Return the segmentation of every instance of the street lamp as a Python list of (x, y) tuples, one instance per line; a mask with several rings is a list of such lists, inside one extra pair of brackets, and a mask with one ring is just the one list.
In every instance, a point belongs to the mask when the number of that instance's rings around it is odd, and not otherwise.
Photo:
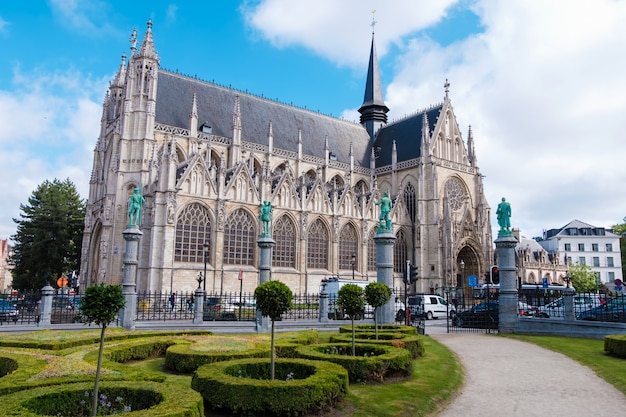
[(351, 257), (352, 263), (352, 280), (355, 280), (355, 274), (356, 258), (356, 254), (354, 253), (353, 252)]
[(204, 252), (203, 250), (204, 260), (204, 273), (203, 290), (206, 294), (206, 285), (207, 267), (208, 257), (209, 241), (205, 239), (203, 246)]
[(198, 277), (196, 279), (198, 283), (198, 288), (199, 290), (203, 281), (203, 276), (201, 271), (198, 275)]
[(461, 259), (460, 264), (462, 275), (461, 279), (462, 299), (463, 308), (465, 308), (465, 264), (463, 260), (462, 261)]

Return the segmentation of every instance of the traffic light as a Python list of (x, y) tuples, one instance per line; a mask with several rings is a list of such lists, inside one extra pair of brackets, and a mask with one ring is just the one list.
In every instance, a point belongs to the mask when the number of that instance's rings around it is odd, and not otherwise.
[(492, 285), (493, 284), (498, 284), (500, 283), (499, 272), (498, 266), (497, 266), (493, 265), (495, 266), (491, 266), (490, 275)]
[(417, 275), (418, 267), (414, 265), (411, 265), (410, 270), (410, 283), (414, 283), (417, 282)]

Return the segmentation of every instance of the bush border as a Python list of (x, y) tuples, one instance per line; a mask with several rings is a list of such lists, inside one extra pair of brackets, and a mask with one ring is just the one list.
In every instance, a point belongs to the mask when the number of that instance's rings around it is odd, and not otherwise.
[[(404, 333), (398, 333), (378, 332), (379, 340), (375, 340), (375, 333), (361, 332), (356, 334), (355, 343), (379, 344), (388, 345), (399, 348), (407, 349), (411, 354), (412, 359), (416, 359), (423, 356), (424, 352), (424, 343), (423, 336), (417, 335), (412, 335)], [(332, 343), (351, 343), (352, 339), (352, 336), (345, 333), (341, 333), (337, 335), (331, 335), (329, 341)], [(381, 335), (384, 339), (380, 339)]]
[(237, 414), (264, 415), (283, 416), (292, 416), (303, 415), (314, 409), (329, 405), (334, 405), (339, 399), (347, 394), (348, 386), (348, 372), (342, 367), (331, 362), (302, 359), (276, 359), (276, 364), (297, 364), (315, 367), (314, 373), (307, 378), (287, 381), (236, 377), (224, 372), (227, 368), (269, 362), (268, 358), (251, 358), (217, 362), (199, 367), (193, 375), (191, 387), (201, 393), (206, 402), (215, 410), (229, 410)]

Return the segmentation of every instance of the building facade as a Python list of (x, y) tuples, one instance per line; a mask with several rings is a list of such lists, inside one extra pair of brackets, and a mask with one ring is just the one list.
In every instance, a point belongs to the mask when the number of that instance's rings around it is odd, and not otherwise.
[(622, 274), (620, 244), (620, 236), (605, 228), (593, 226), (578, 220), (574, 220), (561, 228), (544, 231), (542, 238), (537, 242), (550, 253), (562, 253), (568, 264), (588, 265), (597, 275), (598, 281), (607, 284), (612, 284), (617, 279), (623, 279)]
[[(201, 273), (207, 292), (239, 291), (239, 273), (243, 276), (244, 291), (252, 291), (258, 283), (259, 249), (256, 242), (263, 230), (258, 211), (266, 200), (272, 205), (271, 235), (274, 240), (271, 277), (287, 283), (295, 293), (318, 293), (321, 279), (332, 276), (376, 281), (376, 250), (373, 238), (378, 225), (379, 210), (376, 203), (386, 191), (393, 199), (394, 265), (394, 286), (402, 287), (408, 261), (418, 267), (418, 279), (411, 290), (423, 292), (437, 291), (470, 275), (482, 276), (493, 256), (489, 206), (486, 202), (471, 127), (464, 142), (452, 108), (447, 81), (443, 102), (388, 124), (373, 35), (360, 123), (354, 123), (162, 69), (153, 38), (150, 21), (139, 50), (135, 31), (128, 63), (125, 54), (104, 101), (99, 138), (96, 145), (87, 206), (80, 278), (82, 287), (101, 282), (122, 283), (125, 243), (122, 233), (128, 225), (127, 202), (135, 187), (145, 195), (137, 269), (138, 290), (188, 291), (198, 287), (197, 279)], [(460, 269), (461, 259), (465, 269), (462, 277)]]
[(5, 290), (12, 287), (12, 274), (13, 266), (10, 262), (10, 258), (12, 254), (12, 249), (9, 243), (8, 239), (0, 239), (0, 291)]
[(542, 285), (545, 277), (549, 284), (567, 285), (565, 279), (568, 273), (569, 269), (564, 257), (558, 250), (548, 251), (535, 240), (522, 236), (519, 229), (513, 228), (513, 233), (518, 241), (515, 249), (516, 255), (516, 261), (517, 275), (522, 284), (533, 284)]

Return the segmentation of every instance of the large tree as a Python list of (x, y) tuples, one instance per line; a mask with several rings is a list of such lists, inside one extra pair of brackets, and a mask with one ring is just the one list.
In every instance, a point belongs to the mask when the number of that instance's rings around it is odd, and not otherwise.
[(613, 225), (613, 232), (620, 236), (620, 247), (621, 257), (622, 273), (623, 278), (626, 278), (626, 234), (625, 236), (626, 230), (626, 217), (624, 217), (622, 221), (625, 223)]
[(28, 204), (20, 204), (20, 219), (13, 219), (17, 224), (17, 232), (12, 237), (14, 252), (12, 259), (15, 265), (13, 272), (13, 288), (21, 290), (38, 290), (51, 280), (56, 284), (56, 278), (71, 271), (79, 269), (85, 213), (85, 203), (80, 197), (74, 184), (68, 179), (64, 181), (55, 179), (51, 182), (47, 180), (36, 188), (28, 200)]
[(570, 275), (571, 279), (571, 283), (578, 293), (594, 292), (598, 289), (597, 274), (590, 266), (586, 265), (574, 264), (570, 264), (569, 267)]

